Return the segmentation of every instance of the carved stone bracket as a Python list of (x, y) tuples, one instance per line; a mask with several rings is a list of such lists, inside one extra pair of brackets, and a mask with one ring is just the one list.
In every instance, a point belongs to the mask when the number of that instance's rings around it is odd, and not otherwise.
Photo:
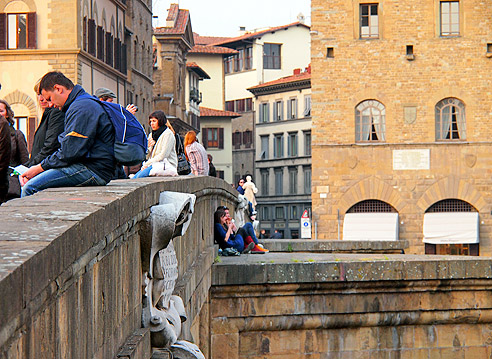
[[(143, 302), (142, 325), (150, 328), (152, 346), (161, 348), (170, 347), (176, 343), (180, 335), (182, 322), (187, 320), (184, 304), (180, 297), (173, 295), (175, 284), (178, 277), (178, 265), (172, 239), (184, 235), (190, 223), (194, 209), (196, 197), (192, 194), (172, 192), (163, 192), (160, 196), (159, 204), (151, 208), (150, 218), (142, 226), (141, 234), (142, 265), (144, 292)], [(196, 350), (203, 356), (192, 356), (189, 358), (200, 358), (204, 356), (196, 346)], [(193, 348), (189, 353), (195, 353)]]

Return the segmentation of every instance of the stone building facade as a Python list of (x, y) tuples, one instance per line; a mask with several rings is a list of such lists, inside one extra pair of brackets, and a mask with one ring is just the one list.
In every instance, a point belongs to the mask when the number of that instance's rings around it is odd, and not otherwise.
[[(260, 222), (260, 228), (271, 234), (276, 230), (285, 238), (301, 239), (300, 220), (304, 211), (311, 212), (311, 68), (307, 67), (303, 72), (299, 69), (295, 69), (293, 75), (285, 77), (249, 88), (250, 92), (255, 95), (255, 101), (258, 105), (257, 120), (255, 124), (256, 132), (254, 141), (256, 142), (255, 165), (256, 170), (254, 178), (259, 191), (256, 195), (258, 218)], [(242, 134), (236, 130), (232, 137)]]
[(110, 88), (117, 96), (117, 101), (122, 104), (133, 102), (141, 109), (136, 116), (142, 121), (146, 123), (152, 91), (151, 68), (151, 37), (152, 5), (150, 0), (99, 0), (72, 0), (63, 2), (52, 0), (0, 0), (0, 82), (2, 86), (0, 97), (6, 99), (13, 107), (16, 117), (16, 126), (23, 131), (30, 143), (32, 139), (40, 117), (36, 108), (36, 96), (33, 89), (35, 82), (47, 72), (55, 70), (63, 72), (73, 81), (83, 86), (90, 94), (100, 87)]
[[(396, 222), (397, 238), (409, 240), (409, 252), (426, 252), (492, 255), (491, 224), (492, 183), (490, 177), (492, 163), (490, 78), (486, 75), (492, 68), (492, 5), (481, 0), (459, 1), (442, 1), (404, 0), (396, 2), (383, 0), (372, 2), (341, 0), (330, 1), (312, 0), (312, 33), (313, 147), (312, 151), (313, 173), (313, 221), (317, 222), (319, 238), (343, 239), (344, 225), (347, 213), (362, 213), (388, 211), (398, 214)], [(445, 229), (451, 225), (465, 223), (459, 218), (450, 224), (450, 211), (475, 213), (474, 224), (448, 234)], [(474, 231), (476, 240), (458, 238), (460, 230)], [(430, 220), (430, 212), (445, 212), (439, 221)], [(438, 230), (428, 228), (431, 222), (437, 224)]]

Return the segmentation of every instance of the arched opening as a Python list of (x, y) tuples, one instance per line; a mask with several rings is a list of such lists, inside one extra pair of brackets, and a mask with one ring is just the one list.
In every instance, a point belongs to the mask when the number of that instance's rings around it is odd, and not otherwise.
[(343, 225), (343, 240), (372, 241), (395, 241), (399, 239), (399, 216), (397, 210), (392, 206), (384, 201), (373, 199), (367, 199), (359, 202), (350, 207), (344, 216)]
[(424, 215), (423, 230), (423, 241), (425, 245), (425, 253), (430, 254), (453, 255), (479, 255), (479, 214), (476, 208), (469, 203), (459, 199), (452, 198), (439, 201), (431, 205), (426, 211)]

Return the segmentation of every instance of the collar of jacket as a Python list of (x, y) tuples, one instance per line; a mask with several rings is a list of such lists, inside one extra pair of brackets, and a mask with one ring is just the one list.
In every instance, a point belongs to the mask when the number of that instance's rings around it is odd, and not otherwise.
[(75, 99), (80, 95), (86, 92), (85, 91), (80, 85), (75, 85), (68, 97), (62, 109), (63, 112), (66, 112)]

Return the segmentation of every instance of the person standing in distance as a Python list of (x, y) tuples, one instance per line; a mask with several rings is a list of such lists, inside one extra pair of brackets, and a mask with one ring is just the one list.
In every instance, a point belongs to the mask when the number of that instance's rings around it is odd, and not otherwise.
[(31, 195), (46, 188), (80, 186), (100, 186), (105, 185), (110, 181), (115, 169), (114, 149), (115, 133), (113, 126), (101, 105), (89, 98), (78, 98), (87, 94), (80, 85), (74, 85), (70, 79), (60, 72), (53, 71), (46, 74), (41, 80), (39, 89), (42, 96), (65, 113), (65, 130), (60, 136), (60, 148), (37, 165), (31, 167), (21, 176), (22, 192), (22, 197)]

